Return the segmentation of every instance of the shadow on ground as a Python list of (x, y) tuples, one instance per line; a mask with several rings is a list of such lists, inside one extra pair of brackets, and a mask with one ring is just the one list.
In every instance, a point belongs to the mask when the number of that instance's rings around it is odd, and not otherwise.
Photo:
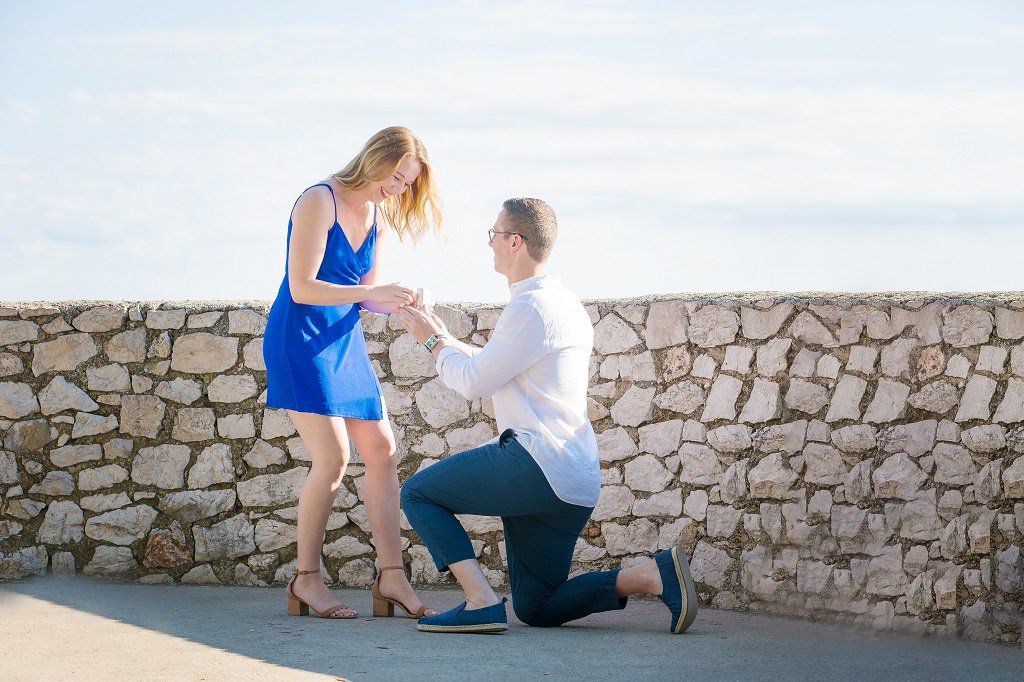
[[(503, 635), (454, 635), (418, 633), (412, 619), (369, 618), (369, 591), (342, 590), (336, 593), (363, 614), (357, 621), (335, 621), (285, 616), (284, 589), (272, 588), (126, 584), (81, 577), (69, 578), (42, 577), (0, 585), (0, 677), (6, 680), (61, 679), (70, 673), (79, 679), (315, 679), (324, 674), (330, 679), (583, 679), (588, 680), (779, 679), (1024, 679), (1024, 660), (1019, 649), (983, 643), (873, 633), (791, 619), (705, 609), (687, 634), (675, 637), (667, 632), (668, 612), (658, 601), (632, 600), (625, 611), (597, 614), (562, 628), (544, 629), (524, 627), (512, 618), (510, 630)], [(425, 602), (440, 609), (459, 603), (455, 591), (424, 591)]]

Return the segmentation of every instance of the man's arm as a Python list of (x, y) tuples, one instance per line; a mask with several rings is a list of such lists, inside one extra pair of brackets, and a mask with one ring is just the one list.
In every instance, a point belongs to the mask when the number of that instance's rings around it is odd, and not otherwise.
[[(545, 325), (540, 315), (530, 304), (512, 302), (500, 318), (487, 344), (480, 349), (457, 342), (448, 345), (448, 338), (444, 339), (433, 350), (437, 361), (437, 371), (444, 383), (468, 399), (489, 397), (504, 385), (537, 362), (547, 351), (544, 343), (546, 335)], [(458, 346), (477, 351), (471, 355)]]
[(400, 313), (406, 325), (418, 342), (423, 343), (432, 333), (442, 338), (431, 350), (437, 360), (437, 370), (443, 382), (468, 399), (489, 397), (507, 382), (533, 365), (547, 352), (544, 343), (546, 335), (545, 324), (539, 313), (528, 303), (511, 302), (501, 315), (489, 341), (483, 348), (478, 348), (452, 338), (440, 320), (412, 307), (403, 308)]

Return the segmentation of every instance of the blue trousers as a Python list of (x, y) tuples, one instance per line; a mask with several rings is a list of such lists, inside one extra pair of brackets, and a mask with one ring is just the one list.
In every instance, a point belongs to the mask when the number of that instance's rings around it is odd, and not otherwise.
[(445, 571), (450, 564), (476, 557), (471, 541), (455, 514), (499, 516), (503, 523), (514, 611), (521, 621), (532, 626), (557, 626), (593, 613), (625, 608), (627, 599), (616, 597), (615, 583), (618, 570), (587, 573), (568, 579), (575, 543), (594, 508), (565, 503), (556, 496), (533, 457), (518, 443), (512, 430), (505, 430), (495, 444), (486, 445), (451, 456), (418, 473), (405, 483), (401, 492), (402, 507), (411, 524), (426, 545), (439, 571)]

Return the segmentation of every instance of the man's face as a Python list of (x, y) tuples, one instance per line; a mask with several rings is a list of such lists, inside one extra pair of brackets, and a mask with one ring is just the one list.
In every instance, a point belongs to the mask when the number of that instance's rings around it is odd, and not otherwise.
[(508, 230), (504, 223), (506, 212), (504, 208), (499, 212), (493, 227), (494, 235), (490, 242), (490, 246), (493, 253), (495, 271), (501, 274), (507, 274), (511, 263), (512, 253), (513, 235), (505, 234)]

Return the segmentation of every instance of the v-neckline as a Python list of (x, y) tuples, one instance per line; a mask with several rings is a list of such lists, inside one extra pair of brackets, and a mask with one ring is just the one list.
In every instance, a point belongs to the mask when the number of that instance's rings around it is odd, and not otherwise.
[(365, 246), (377, 225), (377, 207), (375, 204), (373, 210), (374, 212), (373, 221), (369, 229), (367, 229), (359, 248), (353, 247), (352, 243), (340, 222), (339, 215), (339, 203), (334, 189), (328, 182), (321, 183), (328, 188), (332, 195), (332, 199), (335, 206), (335, 218), (334, 225), (340, 230), (347, 245), (349, 246), (352, 253), (357, 256)]
[(369, 240), (372, 233), (376, 227), (377, 223), (376, 218), (370, 228), (366, 233), (358, 249), (352, 246), (351, 241), (338, 220), (336, 215), (335, 225), (341, 232), (344, 240), (349, 247), (352, 253), (357, 256), (363, 249)]

